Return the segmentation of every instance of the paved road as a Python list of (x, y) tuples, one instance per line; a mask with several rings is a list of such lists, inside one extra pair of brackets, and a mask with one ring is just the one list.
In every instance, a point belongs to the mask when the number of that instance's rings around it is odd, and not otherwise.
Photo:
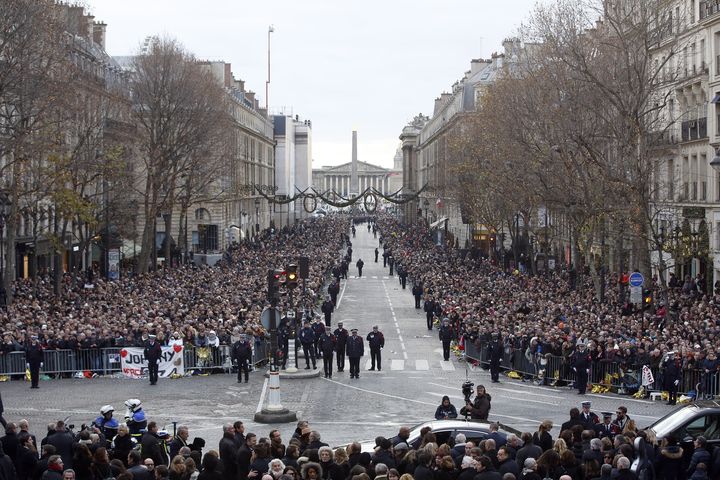
[[(382, 255), (376, 264), (373, 252), (378, 242), (360, 225), (356, 238), (352, 239), (354, 252), (350, 278), (343, 284), (338, 309), (332, 320), (333, 329), (341, 319), (348, 329), (356, 326), (364, 337), (376, 323), (386, 338), (381, 371), (369, 372), (369, 351), (361, 364), (360, 379), (350, 381), (348, 371), (334, 374), (332, 379), (317, 378), (282, 382), (282, 403), (315, 426), (328, 444), (336, 445), (350, 441), (372, 439), (378, 435), (394, 435), (400, 425), (409, 425), (430, 419), (442, 396), (447, 394), (459, 409), (462, 404), (461, 384), (468, 378), (475, 383), (484, 383), (493, 397), (490, 417), (520, 430), (534, 431), (541, 420), (550, 418), (557, 425), (566, 420), (570, 407), (577, 406), (581, 398), (591, 400), (595, 411), (614, 411), (619, 404), (627, 405), (630, 415), (643, 427), (672, 409), (663, 404), (610, 395), (592, 395), (578, 397), (571, 389), (542, 387), (507, 379), (500, 384), (490, 384), (489, 374), (482, 370), (467, 372), (463, 363), (454, 358), (445, 363), (436, 331), (428, 332), (423, 311), (415, 309), (409, 285), (406, 291), (400, 288), (397, 276), (390, 277), (382, 265)], [(9, 382), (0, 385), (7, 419), (28, 418), (34, 433), (42, 434), (47, 423), (69, 415), (74, 424), (88, 423), (96, 416), (100, 406), (110, 403), (122, 412), (125, 398), (142, 398), (148, 416), (165, 426), (175, 421), (189, 425), (191, 438), (198, 436), (205, 438), (209, 447), (218, 448), (222, 424), (240, 419), (246, 423), (247, 430), (266, 437), (272, 426), (255, 424), (252, 420), (261, 399), (264, 381), (263, 372), (253, 372), (249, 384), (236, 384), (233, 376), (217, 375), (161, 381), (153, 388), (143, 381), (122, 379), (62, 380), (42, 382), (40, 390), (30, 390), (26, 382)], [(359, 257), (366, 262), (362, 278), (356, 278), (357, 271), (354, 265)], [(279, 425), (284, 438), (288, 438), (295, 425)], [(552, 433), (557, 436), (557, 426)]]

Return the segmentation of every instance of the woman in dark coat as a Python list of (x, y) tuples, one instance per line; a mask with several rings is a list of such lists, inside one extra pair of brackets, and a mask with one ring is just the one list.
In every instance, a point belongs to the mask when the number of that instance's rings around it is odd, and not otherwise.
[(655, 468), (657, 480), (677, 480), (685, 478), (685, 472), (683, 466), (683, 449), (678, 445), (677, 440), (673, 437), (667, 437), (663, 442), (663, 446), (658, 453)]
[(553, 423), (549, 420), (544, 420), (539, 426), (538, 431), (533, 434), (533, 443), (538, 446), (541, 447), (543, 452), (552, 449), (553, 445), (553, 438), (549, 432), (553, 427)]

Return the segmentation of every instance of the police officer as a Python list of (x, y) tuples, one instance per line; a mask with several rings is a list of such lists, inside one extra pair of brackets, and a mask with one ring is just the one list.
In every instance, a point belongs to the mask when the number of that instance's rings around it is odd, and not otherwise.
[(346, 348), (347, 341), (349, 334), (347, 330), (343, 328), (343, 322), (338, 322), (338, 326), (333, 333), (336, 339), (337, 368), (338, 373), (344, 371)]
[(332, 282), (331, 284), (328, 288), (328, 293), (333, 304), (335, 307), (337, 304), (337, 297), (339, 293), (340, 288), (339, 285), (339, 278)]
[(401, 286), (404, 291), (406, 289), (407, 277), (408, 276), (407, 271), (404, 266), (404, 265), (399, 264), (398, 267), (398, 274)]
[(581, 404), (580, 420), (582, 421), (586, 430), (594, 430), (596, 425), (598, 425), (600, 422), (598, 415), (591, 411), (591, 405), (592, 405), (590, 401), (583, 401)]
[(362, 259), (361, 258), (356, 262), (356, 266), (358, 270), (358, 278), (362, 277), (362, 270), (364, 266), (364, 263)]
[(394, 267), (395, 261), (393, 256), (391, 255), (390, 254), (388, 258), (389, 272), (389, 276), (393, 276), (394, 274)]
[(422, 283), (418, 282), (413, 285), (412, 292), (413, 295), (415, 300), (415, 309), (420, 309), (421, 307), (420, 303), (423, 291), (423, 288)]
[(375, 263), (378, 263), (379, 251), (377, 247), (376, 247), (374, 251), (375, 259)]
[(371, 360), (371, 366), (370, 371), (374, 371), (377, 363), (377, 370), (381, 371), (381, 350), (384, 346), (384, 335), (379, 330), (377, 325), (374, 325), (372, 331), (367, 335), (366, 339), (368, 342), (370, 348)]
[(312, 361), (312, 368), (316, 369), (316, 361), (314, 345), (315, 341), (315, 335), (313, 330), (310, 326), (309, 320), (305, 319), (303, 323), (303, 328), (298, 333), (298, 339), (302, 345), (304, 357), (305, 357), (306, 365), (305, 369), (310, 369), (310, 361)]
[(353, 328), (350, 335), (347, 340), (347, 344), (346, 348), (350, 366), (350, 378), (359, 378), (359, 365), (360, 359), (364, 354), (364, 343), (362, 338), (357, 335), (357, 328)]
[(236, 342), (232, 345), (231, 352), (231, 360), (237, 364), (237, 383), (242, 383), (242, 375), (244, 374), (245, 383), (249, 383), (249, 365), (252, 355), (252, 347), (245, 334), (241, 334)]
[(96, 418), (94, 422), (94, 425), (105, 438), (108, 444), (113, 440), (118, 431), (119, 425), (118, 421), (113, 417), (114, 407), (111, 405), (104, 405), (100, 410), (101, 415)]
[(431, 331), (433, 327), (433, 317), (435, 309), (435, 303), (432, 297), (428, 296), (429, 297), (425, 300), (423, 308), (426, 313), (427, 330)]
[(314, 320), (311, 326), (314, 334), (314, 342), (315, 358), (322, 358), (322, 352), (320, 348), (320, 337), (325, 330), (325, 326), (318, 318), (314, 318)]
[(325, 325), (328, 329), (331, 327), (331, 317), (335, 307), (334, 301), (331, 301), (329, 294), (321, 306), (321, 311), (323, 312)]
[(30, 370), (31, 388), (35, 389), (39, 388), (39, 374), (40, 370), (43, 366), (43, 350), (38, 340), (38, 335), (32, 335), (29, 345), (25, 348), (26, 354), (26, 367)]
[(576, 385), (579, 395), (585, 395), (588, 381), (589, 370), (591, 365), (591, 358), (589, 354), (586, 350), (585, 345), (582, 341), (577, 342), (576, 350), (572, 357), (573, 370), (576, 374)]
[(333, 353), (336, 348), (336, 337), (331, 333), (329, 328), (325, 328), (320, 337), (320, 348), (323, 354), (323, 361), (325, 378), (332, 378), (332, 371)]
[(148, 341), (144, 350), (144, 357), (148, 363), (148, 370), (150, 385), (156, 385), (158, 380), (159, 366), (162, 354), (161, 346), (156, 341), (156, 335), (148, 335)]
[(680, 366), (678, 361), (676, 360), (674, 351), (667, 352), (667, 357), (663, 363), (663, 377), (664, 389), (668, 391), (668, 405), (675, 405), (677, 400), (677, 393), (680, 380)]
[(491, 379), (492, 383), (499, 383), (499, 378), (500, 364), (504, 348), (502, 343), (500, 340), (498, 332), (492, 332), (491, 336), (491, 340), (488, 345), (490, 364)]
[(450, 345), (455, 336), (454, 332), (449, 322), (449, 318), (444, 318), (441, 327), (439, 331), (439, 339), (441, 340), (443, 348), (443, 355), (444, 361), (449, 361), (450, 357)]
[(290, 326), (288, 323), (287, 316), (281, 320), (277, 333), (278, 337), (278, 347), (282, 353), (282, 358), (280, 364), (282, 369), (286, 368), (287, 361), (289, 353), (289, 339), (291, 335), (292, 331)]

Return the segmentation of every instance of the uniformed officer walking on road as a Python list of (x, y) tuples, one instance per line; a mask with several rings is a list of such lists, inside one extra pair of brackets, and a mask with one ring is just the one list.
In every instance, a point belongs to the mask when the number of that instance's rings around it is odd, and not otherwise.
[(148, 342), (145, 347), (144, 352), (144, 356), (148, 363), (148, 370), (150, 385), (156, 385), (158, 380), (159, 366), (162, 354), (161, 346), (156, 341), (156, 335), (148, 335)]
[(343, 322), (338, 322), (338, 328), (333, 332), (336, 339), (337, 372), (342, 372), (344, 371), (346, 349), (347, 341), (349, 334), (347, 330), (343, 328)]
[(589, 371), (591, 363), (591, 358), (585, 347), (585, 343), (581, 342), (577, 342), (576, 350), (572, 357), (572, 361), (573, 369), (576, 374), (576, 387), (578, 390), (578, 394), (583, 395), (586, 393)]
[(323, 361), (325, 378), (332, 378), (332, 373), (333, 353), (336, 349), (336, 337), (331, 332), (329, 328), (326, 328), (320, 337), (320, 347), (323, 354)]
[(356, 266), (358, 270), (358, 278), (362, 277), (362, 270), (364, 266), (364, 263), (362, 259), (361, 258), (356, 262)]
[(321, 306), (321, 311), (323, 312), (325, 325), (328, 330), (331, 326), (331, 317), (334, 310), (335, 306), (333, 301), (331, 301), (329, 294)]
[(242, 376), (244, 372), (245, 383), (248, 383), (249, 379), (249, 362), (252, 356), (252, 345), (247, 341), (247, 337), (245, 334), (241, 334), (236, 342), (232, 345), (231, 354), (231, 360), (237, 364), (237, 383), (242, 383)]
[(323, 355), (320, 349), (320, 337), (324, 330), (324, 323), (320, 322), (318, 318), (315, 318), (311, 326), (314, 334), (314, 348), (315, 358), (319, 358)]
[(424, 303), (423, 307), (426, 314), (427, 330), (431, 331), (433, 327), (433, 317), (435, 309), (435, 303), (432, 297), (428, 296)]
[(30, 370), (31, 388), (35, 389), (39, 388), (39, 380), (40, 370), (43, 365), (43, 350), (38, 340), (37, 335), (32, 335), (31, 338), (30, 343), (26, 348), (26, 367)]
[(499, 379), (500, 365), (503, 353), (504, 347), (500, 339), (498, 332), (492, 332), (491, 337), (491, 341), (489, 344), (489, 355), (490, 363), (491, 381), (494, 383), (499, 383)]
[(364, 343), (362, 338), (357, 335), (358, 330), (357, 328), (353, 328), (350, 335), (347, 340), (347, 344), (346, 348), (350, 366), (350, 378), (359, 378), (359, 365), (360, 359), (364, 354)]
[(379, 251), (377, 247), (376, 247), (374, 251), (375, 259), (375, 263), (379, 263), (378, 262)]
[(376, 324), (366, 338), (370, 347), (371, 361), (371, 366), (370, 371), (374, 371), (376, 366), (378, 371), (381, 371), (381, 350), (384, 346), (384, 335), (379, 330)]
[(310, 361), (312, 361), (312, 368), (316, 369), (316, 361), (314, 344), (315, 340), (315, 335), (308, 319), (305, 319), (303, 323), (303, 328), (298, 333), (298, 338), (302, 346), (306, 364), (305, 369), (310, 369)]
[(449, 361), (450, 357), (450, 345), (455, 336), (454, 330), (450, 324), (448, 318), (444, 318), (441, 327), (439, 331), (439, 337), (442, 343), (443, 349), (443, 355), (444, 361)]
[(420, 309), (421, 307), (420, 303), (423, 291), (423, 287), (421, 282), (418, 282), (413, 284), (412, 293), (414, 297), (415, 301), (415, 309)]

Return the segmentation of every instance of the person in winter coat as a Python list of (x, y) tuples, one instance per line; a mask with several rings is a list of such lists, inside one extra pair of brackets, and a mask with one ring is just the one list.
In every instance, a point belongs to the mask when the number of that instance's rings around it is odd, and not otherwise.
[(203, 457), (202, 462), (202, 471), (199, 476), (197, 480), (222, 480), (223, 478), (222, 474), (219, 470), (219, 462), (218, 458), (214, 455), (208, 453)]
[(488, 392), (487, 394), (484, 385), (477, 385), (477, 394), (473, 402), (467, 402), (465, 407), (461, 409), (460, 413), (464, 415), (469, 412), (471, 419), (482, 420), (487, 420), (491, 406), (491, 396)]
[(655, 466), (658, 480), (679, 480), (684, 477), (683, 468), (683, 449), (679, 446), (677, 440), (671, 436), (664, 439), (663, 444), (659, 452)]
[(337, 339), (331, 332), (329, 328), (325, 328), (320, 336), (320, 349), (322, 353), (323, 362), (325, 378), (332, 378), (333, 354), (336, 349)]
[(688, 477), (692, 476), (700, 463), (702, 463), (706, 466), (711, 464), (711, 456), (706, 447), (707, 443), (705, 436), (698, 436), (693, 443), (695, 448), (688, 467), (687, 472)]
[(356, 328), (351, 329), (351, 334), (347, 339), (346, 350), (350, 366), (350, 378), (359, 378), (359, 365), (360, 359), (364, 354), (364, 343), (362, 337), (357, 335), (358, 329)]
[(321, 306), (321, 310), (324, 315), (324, 321), (326, 329), (330, 329), (331, 323), (332, 313), (334, 312), (335, 304), (331, 299), (329, 295), (327, 295), (325, 300)]
[(304, 480), (318, 480), (322, 479), (323, 473), (320, 464), (313, 462), (306, 462), (301, 468), (301, 478)]
[(252, 357), (252, 344), (247, 339), (247, 335), (241, 334), (236, 342), (232, 345), (231, 354), (231, 360), (237, 364), (237, 383), (242, 383), (242, 378), (244, 374), (245, 383), (248, 383), (249, 371), (249, 363)]
[(438, 406), (435, 413), (435, 419), (438, 420), (449, 419), (453, 419), (457, 418), (457, 411), (454, 405), (450, 401), (449, 397), (447, 395), (442, 397), (441, 405)]

